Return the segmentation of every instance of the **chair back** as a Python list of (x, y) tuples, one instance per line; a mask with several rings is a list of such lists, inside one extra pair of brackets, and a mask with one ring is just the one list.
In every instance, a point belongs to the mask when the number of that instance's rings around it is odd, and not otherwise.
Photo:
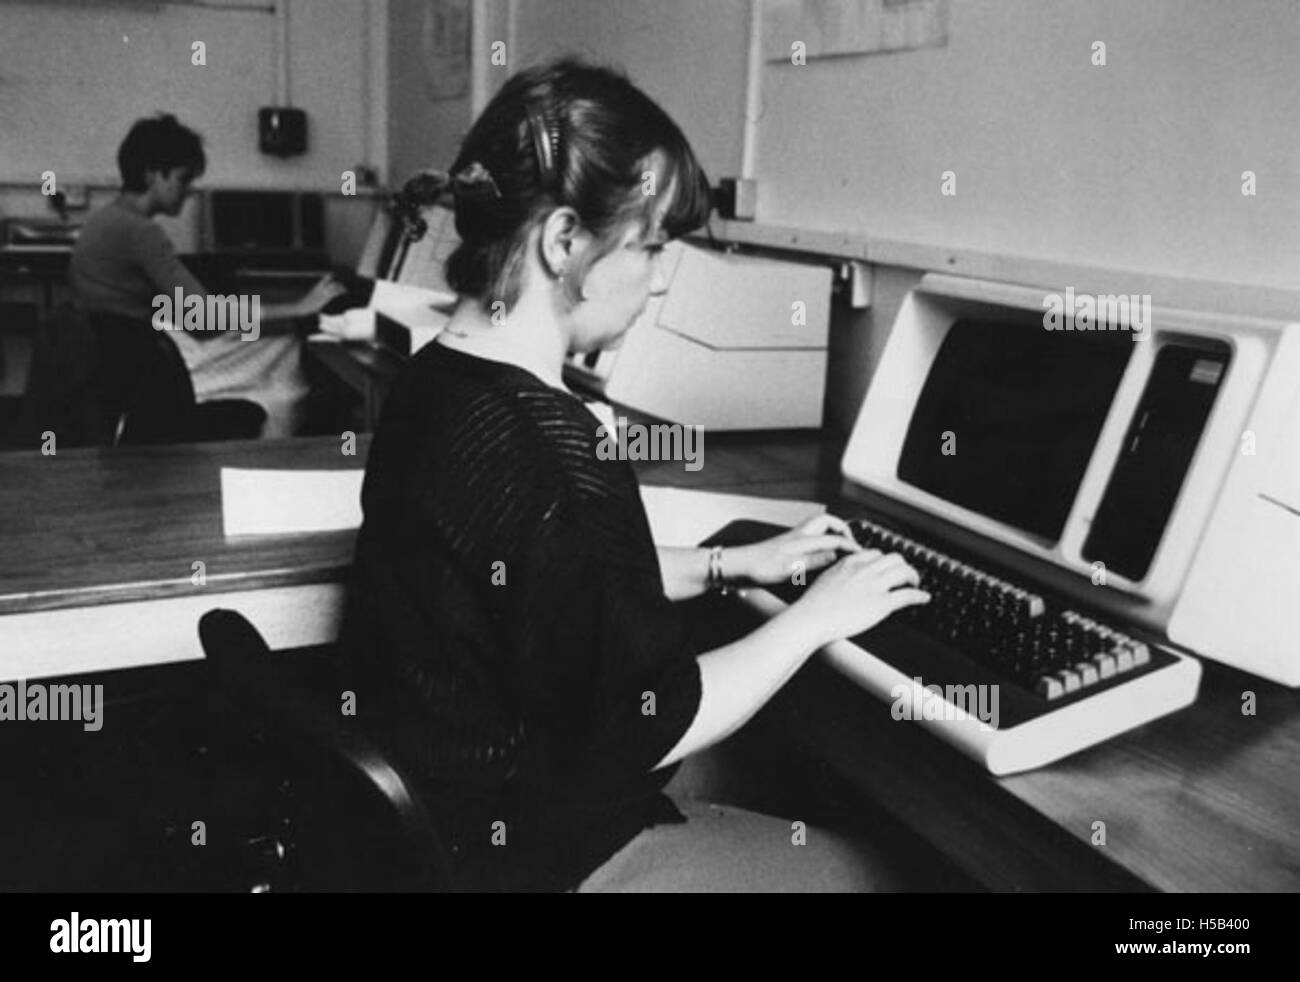
[(43, 445), (45, 432), (55, 433), (57, 447), (98, 446), (112, 445), (122, 415), (103, 403), (97, 380), (97, 347), (94, 329), (88, 316), (70, 304), (62, 304), (53, 308), (39, 324), (33, 349), (22, 407), (6, 442), (15, 449), (38, 449)]
[(373, 732), (364, 731), (357, 717), (342, 714), (341, 696), (349, 687), (340, 673), (315, 664), (316, 677), (306, 678), (295, 667), (293, 657), (273, 654), (256, 629), (238, 612), (217, 608), (202, 616), (199, 626), (200, 641), (219, 687), (242, 705), (258, 711), (309, 752), (332, 758), (361, 778), (366, 786), (383, 800), (405, 839), (409, 861), (402, 863), (411, 874), (404, 887), (417, 890), (446, 889), (452, 881), (443, 843), (409, 776), (383, 747)]

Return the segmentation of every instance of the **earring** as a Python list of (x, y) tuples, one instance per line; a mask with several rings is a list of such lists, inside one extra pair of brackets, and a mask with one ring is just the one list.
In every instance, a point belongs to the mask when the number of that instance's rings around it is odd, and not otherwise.
[[(557, 273), (557, 281), (564, 287), (567, 283), (567, 278), (570, 271), (567, 266), (560, 269)], [(587, 299), (585, 284), (578, 290), (578, 300), (584, 303)]]

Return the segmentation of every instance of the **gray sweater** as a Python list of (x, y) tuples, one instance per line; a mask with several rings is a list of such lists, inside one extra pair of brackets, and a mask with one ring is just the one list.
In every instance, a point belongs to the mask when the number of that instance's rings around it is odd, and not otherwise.
[(153, 317), (152, 299), (159, 294), (173, 295), (178, 286), (187, 294), (205, 294), (204, 286), (181, 263), (164, 229), (156, 222), (133, 210), (118, 199), (93, 214), (82, 229), (71, 259), (70, 278), (77, 305), (82, 311), (110, 313), (147, 322)]

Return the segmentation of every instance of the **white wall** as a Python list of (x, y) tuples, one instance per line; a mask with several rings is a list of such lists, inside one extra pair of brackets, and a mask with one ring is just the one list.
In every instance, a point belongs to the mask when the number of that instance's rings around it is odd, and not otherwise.
[(519, 68), (565, 54), (575, 54), (622, 69), (679, 123), (712, 179), (739, 172), (744, 122), (744, 85), (749, 19), (748, 0), (516, 0)]
[[(168, 110), (204, 136), (209, 160), (205, 183), (277, 187), (338, 187), (340, 173), (368, 158), (366, 4), (351, 0), (289, 0), (290, 42), (289, 80), (292, 103), (308, 112), (309, 151), (285, 160), (261, 154), (257, 147), (257, 108), (277, 102), (276, 17), (266, 10), (165, 5), (155, 7), (114, 4), (0, 2), (0, 181), (37, 181), (43, 170), (54, 170), (61, 180), (117, 183), (116, 150), (131, 123), (138, 117)], [(206, 44), (206, 67), (191, 64), (192, 43)]]
[[(761, 222), (860, 232), (891, 238), (1185, 277), (1300, 288), (1300, 59), (1300, 12), (1293, 0), (1141, 0), (953, 0), (947, 48), (766, 66), (757, 158)], [(743, 106), (747, 3), (737, 0), (520, 0), (520, 39), (529, 58), (572, 49), (620, 63), (681, 122), (715, 176), (738, 171)], [(940, 196), (940, 174), (957, 172), (957, 196)], [(1091, 66), (1091, 45), (1098, 39), (1107, 44), (1107, 66)], [(1243, 170), (1258, 174), (1258, 196), (1241, 196)]]
[(423, 40), (427, 5), (421, 0), (391, 0), (388, 7), (389, 29), (389, 127), (390, 183), (397, 187), (413, 173), (422, 169), (445, 169), (450, 166), (470, 123), (470, 101), (468, 92), (461, 98), (434, 100), (430, 95), (427, 75), (440, 70), (428, 57)]
[[(764, 77), (771, 122), (760, 136), (761, 217), (774, 223), (861, 227), (892, 237), (1191, 277), (1285, 286), (1300, 286), (1300, 167), (1300, 62), (1300, 17), (1293, 0), (1259, 0), (1230, 4), (1209, 0), (966, 0), (953, 3), (949, 47), (904, 54), (769, 66)], [(943, 170), (956, 171), (958, 195), (949, 199), (938, 194)], [(1258, 174), (1258, 196), (1241, 196), (1241, 173), (1249, 168)], [(1089, 57), (1095, 39), (1107, 43), (1107, 66), (1093, 68)]]

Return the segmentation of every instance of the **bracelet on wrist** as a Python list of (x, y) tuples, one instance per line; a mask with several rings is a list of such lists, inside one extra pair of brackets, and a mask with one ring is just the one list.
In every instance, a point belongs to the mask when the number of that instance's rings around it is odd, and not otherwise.
[(729, 592), (729, 583), (724, 573), (723, 562), (724, 547), (715, 544), (709, 551), (709, 561), (707, 583), (708, 589), (724, 593)]

